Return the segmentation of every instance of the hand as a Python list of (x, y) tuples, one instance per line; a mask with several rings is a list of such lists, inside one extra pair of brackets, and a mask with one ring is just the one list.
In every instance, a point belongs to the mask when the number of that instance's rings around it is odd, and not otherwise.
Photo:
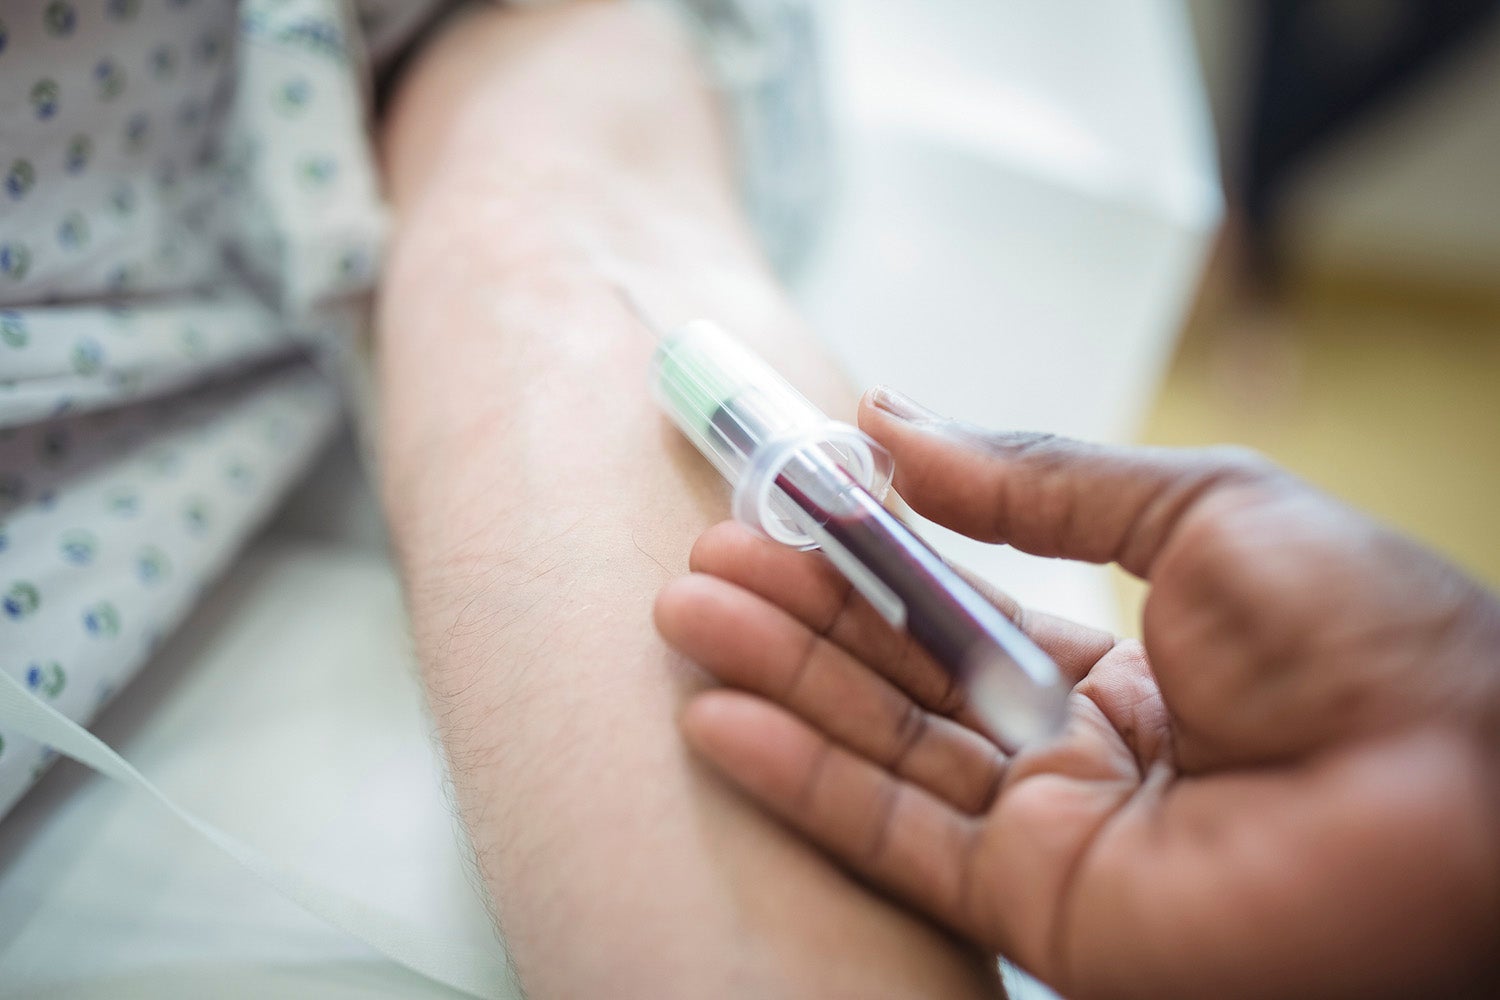
[(726, 685), (694, 697), (681, 718), (690, 745), (732, 781), (855, 873), (986, 948), (1005, 955), (1069, 996), (1425, 995), (1496, 988), (1500, 971), (1500, 609), (1490, 595), (1437, 558), (1262, 461), (1239, 452), (1109, 448), (1038, 436), (987, 433), (942, 419), (891, 393), (876, 390), (861, 404), (860, 425), (895, 455), (900, 493), (919, 512), (958, 531), (1041, 555), (1119, 564), (1152, 584), (1144, 613), (1144, 646), (998, 602), (1076, 681), (1064, 734), (1009, 758), (966, 722), (963, 698), (933, 661), (883, 622), (820, 556), (791, 552), (730, 523), (707, 531), (692, 553), (693, 573), (662, 590), (655, 614), (664, 637)]

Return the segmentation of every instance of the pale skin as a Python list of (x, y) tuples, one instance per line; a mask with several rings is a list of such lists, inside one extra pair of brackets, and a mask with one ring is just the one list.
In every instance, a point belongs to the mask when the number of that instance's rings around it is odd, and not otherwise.
[(1445, 562), (1261, 460), (1238, 452), (1108, 448), (1033, 435), (992, 434), (944, 419), (892, 392), (872, 392), (860, 409), (860, 425), (894, 453), (901, 495), (917, 510), (961, 532), (1039, 554), (1119, 564), (1151, 583), (1142, 644), (999, 603), (1076, 679), (1065, 732), (1010, 758), (964, 722), (963, 700), (937, 665), (892, 630), (820, 558), (783, 549), (731, 523), (714, 527), (694, 546), (693, 573), (664, 588), (655, 611), (663, 634), (727, 685), (695, 696), (681, 718), (686, 738), (736, 785), (851, 870), (989, 951), (1010, 957), (1070, 997), (1494, 996), (1500, 978), (1500, 603)]
[(382, 152), (395, 221), (377, 316), (382, 484), (429, 701), (452, 772), (455, 795), (513, 964), (532, 997), (990, 997), (1000, 992), (993, 958), (844, 872), (697, 763), (675, 728), (684, 700), (708, 679), (655, 633), (650, 609), (657, 589), (685, 569), (692, 540), (726, 513), (726, 494), (712, 471), (663, 421), (644, 391), (652, 342), (598, 273), (601, 247), (642, 277), (671, 312), (710, 314), (735, 328), (830, 410), (852, 416), (854, 396), (810, 342), (772, 280), (741, 217), (718, 111), (681, 31), (642, 5), (578, 3), (526, 10), (475, 9), (433, 40), (405, 76), (382, 129)]

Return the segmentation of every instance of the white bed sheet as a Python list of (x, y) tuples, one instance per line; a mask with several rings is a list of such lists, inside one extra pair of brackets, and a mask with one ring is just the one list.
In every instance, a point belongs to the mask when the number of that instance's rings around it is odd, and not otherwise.
[[(259, 542), (152, 664), (101, 716), (95, 730), (178, 802), (271, 856), (428, 929), (485, 947), (494, 941), (444, 796), (442, 776), (422, 709), (394, 575), (382, 555), (355, 547), (273, 536)], [(299, 997), (448, 995), (300, 911), (145, 798), (63, 761), (0, 826), (0, 995), (23, 997)]]

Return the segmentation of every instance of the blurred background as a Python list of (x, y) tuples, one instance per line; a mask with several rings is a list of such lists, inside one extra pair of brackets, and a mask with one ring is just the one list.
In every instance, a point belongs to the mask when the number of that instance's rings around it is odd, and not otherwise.
[[(1492, 586), (1500, 586), (1500, 529), (1493, 515), (1500, 486), (1500, 19), (1497, 0), (1131, 0), (1121, 3), (829, 0), (825, 28), (838, 157), (831, 222), (796, 289), (810, 317), (860, 383), (893, 382), (938, 410), (984, 424), (1177, 446), (1244, 443), (1443, 552)], [(1144, 589), (1122, 576), (976, 549), (938, 533), (939, 546), (1039, 606), (1133, 632)]]
[(1436, 547), (1492, 586), (1500, 585), (1500, 528), (1495, 517), (1500, 480), (1500, 4), (1487, 0), (1265, 0), (1252, 3), (1190, 0), (1189, 11), (1226, 181), (1227, 215), (1167, 375), (1148, 412), (1141, 439), (1175, 446), (1234, 440), (1255, 446), (1308, 478)]

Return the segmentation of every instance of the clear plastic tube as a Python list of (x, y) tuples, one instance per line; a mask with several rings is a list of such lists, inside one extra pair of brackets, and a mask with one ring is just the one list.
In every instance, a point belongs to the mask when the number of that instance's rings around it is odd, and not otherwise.
[[(653, 358), (651, 382), (654, 397), (673, 422), (734, 488), (733, 511), (737, 519), (779, 542), (805, 549), (818, 545), (784, 492), (778, 489), (775, 481), (797, 457), (820, 453), (877, 499), (885, 497), (893, 467), (888, 452), (852, 425), (830, 419), (769, 366), (721, 328), (706, 320), (695, 320), (663, 338)], [(807, 481), (807, 489), (823, 491), (821, 483)]]
[(881, 504), (893, 474), (890, 454), (856, 428), (828, 418), (763, 361), (716, 325), (699, 319), (662, 338), (653, 360), (651, 383), (658, 404), (732, 486), (734, 517), (779, 542), (800, 548), (819, 548), (891, 625), (905, 629), (962, 685), (974, 710), (1002, 746), (1012, 749), (1052, 734), (1062, 724), (1069, 686), (1048, 656)]

